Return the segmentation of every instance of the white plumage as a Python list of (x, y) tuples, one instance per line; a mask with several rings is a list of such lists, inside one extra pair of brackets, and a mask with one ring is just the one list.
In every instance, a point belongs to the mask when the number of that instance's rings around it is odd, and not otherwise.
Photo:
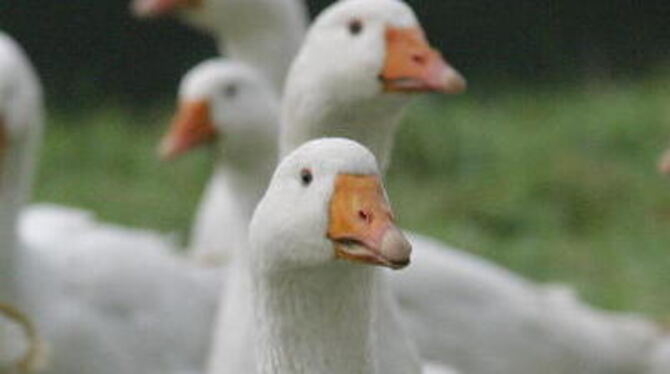
[[(175, 2), (173, 7), (159, 12), (161, 2), (153, 0), (133, 0), (132, 6), (136, 14), (143, 16), (157, 16), (165, 12), (174, 13), (183, 21), (213, 36), (219, 45), (221, 52), (233, 61), (253, 68), (267, 80), (277, 96), (282, 92), (287, 71), (302, 42), (307, 26), (307, 11), (303, 0), (204, 0), (198, 4), (186, 2)], [(231, 235), (238, 237), (241, 232), (246, 232), (246, 223), (237, 233), (232, 228), (221, 230), (222, 222), (233, 224), (239, 221), (231, 220), (230, 208), (238, 198), (231, 190), (226, 174), (215, 171), (201, 199), (194, 223), (188, 250), (198, 262), (213, 265), (226, 264), (232, 260), (231, 255), (235, 248), (228, 243)]]
[(0, 91), (7, 95), (1, 102), (0, 112), (4, 129), (9, 135), (0, 170), (0, 236), (2, 264), (8, 271), (0, 275), (10, 280), (2, 282), (0, 293), (34, 320), (40, 334), (44, 336), (51, 349), (51, 359), (45, 373), (63, 374), (162, 373), (186, 374), (202, 371), (209, 340), (209, 333), (219, 293), (219, 271), (201, 269), (175, 255), (175, 246), (165, 237), (149, 231), (135, 230), (99, 223), (90, 213), (53, 206), (36, 206), (24, 210), (19, 221), (19, 213), (29, 189), (34, 157), (42, 127), (40, 89), (38, 81), (19, 47), (7, 36), (1, 35), (0, 43)]

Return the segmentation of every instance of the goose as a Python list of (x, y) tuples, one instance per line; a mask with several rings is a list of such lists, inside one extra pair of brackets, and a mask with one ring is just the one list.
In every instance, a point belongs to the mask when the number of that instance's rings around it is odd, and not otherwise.
[[(410, 263), (411, 246), (397, 227), (379, 176), (374, 156), (361, 145), (347, 139), (320, 139), (305, 144), (286, 157), (278, 167), (264, 196), (254, 213), (250, 226), (249, 264), (252, 276), (252, 291), (257, 334), (255, 339), (258, 355), (258, 374), (330, 373), (334, 374), (357, 373), (389, 373), (385, 368), (406, 367), (405, 361), (415, 361), (414, 357), (387, 351), (375, 345), (373, 301), (381, 292), (377, 266), (400, 270)], [(418, 370), (392, 372), (418, 373)]]
[[(650, 346), (655, 344), (658, 328), (647, 321), (635, 316), (606, 313), (593, 309), (578, 301), (572, 292), (561, 287), (536, 285), (485, 260), (451, 248), (435, 240), (414, 234), (408, 234), (418, 251), (411, 269), (392, 278), (394, 291), (400, 298), (402, 311), (410, 332), (419, 340), (423, 356), (439, 363), (451, 363), (467, 373), (534, 373), (555, 366), (557, 373), (571, 372), (564, 365), (583, 365), (591, 373), (605, 372), (623, 362), (623, 366), (610, 372), (616, 373), (631, 367), (638, 368)], [(229, 296), (220, 312), (209, 368), (211, 374), (251, 372), (256, 362), (244, 354), (249, 350), (242, 341), (249, 342), (247, 322), (241, 320), (250, 313), (248, 297), (249, 280), (241, 266), (230, 266), (226, 287)], [(329, 103), (334, 93), (318, 89), (317, 83), (310, 93)], [(308, 61), (290, 80), (304, 78), (303, 73), (310, 73)], [(224, 141), (229, 137), (224, 130), (222, 138), (207, 136), (199, 142)], [(305, 80), (323, 80), (322, 70)], [(568, 347), (579, 346), (584, 352), (580, 355)], [(563, 357), (575, 358), (580, 361), (564, 363)], [(190, 132), (197, 134), (209, 134), (196, 128)], [(201, 82), (216, 80), (205, 75)], [(341, 108), (345, 113), (348, 109), (344, 104)], [(344, 79), (334, 75), (333, 80)], [(220, 81), (221, 89), (227, 85)]]
[(208, 363), (208, 373), (253, 373), (257, 363), (251, 352), (253, 343), (247, 327), (253, 323), (251, 309), (250, 280), (245, 267), (247, 254), (248, 226), (253, 212), (269, 181), (277, 161), (277, 142), (279, 127), (279, 100), (266, 79), (255, 69), (240, 62), (216, 57), (198, 64), (185, 75), (180, 85), (177, 112), (168, 132), (161, 143), (160, 152), (163, 158), (173, 159), (201, 145), (214, 144), (213, 150), (216, 155), (215, 169), (210, 186), (217, 186), (217, 190), (209, 191), (209, 195), (218, 197), (224, 204), (220, 204), (214, 212), (218, 219), (210, 221), (219, 236), (225, 238), (225, 249), (231, 260), (224, 273), (225, 283)]
[(50, 348), (50, 359), (43, 373), (52, 374), (164, 373), (183, 374), (201, 372), (209, 342), (209, 334), (220, 291), (220, 272), (201, 268), (173, 254), (176, 249), (162, 236), (153, 232), (124, 228), (98, 222), (92, 214), (73, 209), (43, 205), (24, 207), (29, 192), (33, 167), (42, 129), (42, 101), (39, 81), (26, 56), (17, 43), (6, 34), (0, 34), (0, 132), (2, 136), (0, 167), (0, 303), (11, 305), (25, 315), (45, 340)]
[(216, 41), (222, 54), (232, 59), (246, 64), (256, 69), (272, 82), (277, 94), (281, 93), (288, 68), (301, 44), (308, 24), (307, 10), (303, 0), (132, 0), (131, 9), (136, 16), (144, 18), (161, 16), (171, 14), (177, 15), (179, 19), (212, 36)]
[[(580, 303), (572, 292), (560, 286), (539, 286), (487, 262), (420, 235), (407, 234), (415, 250), (413, 267), (388, 278), (402, 309), (402, 316), (424, 359), (449, 364), (466, 373), (641, 373), (647, 369), (650, 354), (659, 343), (661, 334), (658, 326), (639, 316), (608, 313), (590, 308)], [(384, 171), (389, 165), (395, 131), (413, 92), (425, 91), (458, 92), (465, 88), (465, 80), (431, 49), (411, 8), (399, 0), (342, 0), (329, 7), (315, 20), (289, 73), (282, 105), (281, 154), (285, 155), (306, 141), (327, 136), (349, 137), (368, 147), (378, 159)], [(381, 310), (390, 310), (395, 300), (381, 298)]]
[[(155, 17), (168, 14), (176, 14), (180, 19), (213, 36), (218, 42), (220, 49), (230, 58), (254, 68), (268, 79), (277, 96), (282, 92), (286, 73), (294, 56), (301, 44), (307, 25), (307, 12), (304, 2), (299, 0), (133, 0), (131, 7), (136, 15), (142, 17)], [(191, 233), (188, 252), (197, 263), (212, 266), (220, 266), (231, 262), (235, 245), (221, 245), (228, 241), (227, 232), (222, 232), (220, 222), (226, 222), (230, 225), (246, 228), (249, 219), (230, 220), (235, 216), (228, 214), (223, 214), (236, 198), (229, 190), (224, 176), (214, 173), (206, 188), (198, 208)]]
[[(260, 199), (276, 165), (279, 103), (266, 81), (252, 68), (233, 61), (222, 59), (211, 59), (196, 66), (185, 75), (180, 88), (179, 107), (174, 121), (161, 145), (161, 152), (165, 157), (173, 158), (200, 145), (214, 142), (215, 150), (218, 154), (216, 169), (225, 174), (237, 199), (228, 206), (229, 213), (250, 221), (253, 210)], [(253, 352), (253, 305), (251, 295), (251, 277), (248, 265), (248, 243), (239, 239), (247, 235), (247, 231), (237, 227), (229, 228), (225, 220), (220, 226), (237, 246), (233, 262), (226, 267), (225, 284), (208, 366), (208, 373), (256, 373), (257, 360)], [(404, 367), (390, 360), (388, 373), (406, 373), (415, 371), (409, 364), (414, 362), (409, 360)], [(416, 352), (412, 349), (402, 348), (402, 343), (391, 346), (398, 352)], [(433, 365), (431, 373), (447, 372), (442, 367)]]

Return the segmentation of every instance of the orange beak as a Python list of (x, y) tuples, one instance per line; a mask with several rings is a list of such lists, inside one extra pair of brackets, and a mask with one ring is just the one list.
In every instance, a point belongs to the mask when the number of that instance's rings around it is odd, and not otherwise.
[(211, 120), (209, 103), (206, 101), (195, 101), (182, 104), (172, 123), (171, 127), (161, 143), (159, 150), (160, 157), (165, 160), (171, 160), (201, 145), (213, 142), (217, 137), (217, 132)]
[(188, 8), (195, 8), (202, 5), (202, 0), (134, 0), (132, 4), (132, 11), (135, 16), (143, 18), (155, 17), (162, 16), (173, 13), (179, 9)]
[(439, 92), (454, 94), (462, 92), (466, 89), (467, 83), (461, 74), (448, 64), (439, 52), (431, 48), (422, 29), (418, 28), (396, 28), (388, 27), (386, 34), (386, 42), (387, 52), (384, 69), (380, 76), (386, 92)]
[(330, 203), (330, 219), (328, 237), (334, 244), (336, 258), (357, 262), (388, 267), (394, 269), (405, 268), (410, 262), (411, 246), (402, 233), (395, 225), (393, 215), (385, 196), (381, 182), (377, 176), (366, 176), (346, 174), (339, 174), (336, 180), (334, 194)]
[(665, 175), (670, 175), (670, 149), (665, 151), (660, 160), (658, 166), (659, 172)]

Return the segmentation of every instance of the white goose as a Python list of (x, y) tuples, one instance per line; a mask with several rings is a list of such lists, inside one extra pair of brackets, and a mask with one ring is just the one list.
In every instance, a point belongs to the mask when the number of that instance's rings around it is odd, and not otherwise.
[[(181, 19), (199, 29), (211, 34), (217, 41), (222, 52), (232, 59), (254, 68), (270, 80), (277, 96), (282, 92), (287, 70), (302, 42), (307, 25), (307, 14), (303, 0), (133, 0), (131, 5), (136, 15), (144, 17), (153, 17), (168, 14), (176, 14)], [(235, 237), (244, 237), (249, 219), (235, 219), (235, 215), (225, 214), (230, 204), (238, 198), (230, 192), (224, 175), (215, 173), (209, 183), (201, 200), (192, 229), (189, 251), (198, 262), (213, 265), (225, 264), (231, 261), (235, 246), (226, 244), (233, 227), (244, 228), (236, 231)], [(228, 230), (221, 231), (221, 222), (228, 222)]]
[(209, 34), (217, 41), (220, 51), (228, 57), (253, 67), (271, 81), (277, 93), (281, 93), (288, 69), (302, 42), (307, 26), (308, 14), (303, 0), (132, 0), (131, 8), (138, 17), (152, 17), (173, 14), (190, 25)]
[(4, 34), (0, 34), (0, 129), (2, 140), (0, 168), (0, 263), (2, 267), (0, 288), (3, 300), (17, 306), (33, 319), (38, 330), (48, 342), (51, 349), (50, 361), (45, 374), (169, 373), (178, 374), (194, 373), (201, 371), (209, 341), (209, 332), (219, 292), (219, 272), (198, 268), (171, 254), (173, 248), (161, 237), (153, 233), (126, 229), (100, 224), (83, 212), (41, 206), (29, 209), (19, 221), (17, 216), (28, 194), (35, 155), (42, 127), (42, 109), (40, 85), (28, 61), (16, 43)]
[[(644, 373), (660, 336), (658, 327), (637, 316), (616, 315), (594, 310), (579, 303), (571, 292), (556, 288), (539, 287), (511, 273), (425, 237), (410, 235), (415, 250), (414, 263), (410, 270), (392, 276), (393, 288), (403, 308), (403, 314), (424, 358), (439, 362), (447, 362), (466, 373)], [(342, 0), (323, 12), (315, 22), (289, 74), (284, 99), (281, 140), (282, 153), (286, 154), (307, 140), (327, 136), (345, 136), (360, 142), (370, 148), (384, 168), (389, 164), (395, 130), (410, 96), (402, 93), (409, 91), (456, 91), (464, 86), (462, 79), (431, 50), (411, 9), (398, 0)], [(387, 308), (393, 300), (385, 300)]]
[[(175, 156), (191, 148), (215, 139), (211, 134), (218, 133), (216, 149), (219, 153), (216, 169), (225, 175), (231, 191), (238, 199), (229, 203), (228, 211), (249, 221), (262, 192), (262, 185), (266, 185), (271, 175), (276, 156), (278, 124), (278, 103), (265, 81), (250, 68), (233, 62), (218, 59), (205, 62), (192, 69), (183, 79), (180, 91), (180, 110), (170, 131), (163, 142), (163, 153), (168, 156)], [(253, 312), (251, 294), (251, 279), (248, 266), (248, 245), (234, 232), (228, 232), (237, 246), (235, 258), (226, 275), (226, 284), (209, 364), (209, 373), (255, 373), (257, 361), (253, 354)], [(415, 372), (411, 365), (417, 365), (415, 361), (407, 360), (402, 367), (390, 360), (384, 364), (392, 366), (384, 372), (391, 373), (402, 373)], [(403, 347), (403, 341), (385, 345), (390, 351), (414, 355), (414, 350)], [(228, 230), (226, 222), (222, 222), (219, 230)], [(434, 372), (440, 373), (442, 369), (436, 367)], [(389, 335), (395, 334), (388, 327)]]
[(179, 95), (179, 108), (169, 132), (161, 144), (161, 154), (167, 158), (173, 158), (202, 144), (214, 143), (216, 156), (215, 169), (210, 186), (219, 186), (214, 193), (222, 193), (216, 213), (219, 221), (210, 221), (217, 235), (227, 238), (224, 244), (232, 261), (225, 274), (226, 279), (208, 366), (211, 373), (254, 373), (256, 365), (249, 328), (253, 323), (251, 307), (250, 282), (246, 268), (248, 227), (254, 208), (260, 199), (276, 165), (277, 149), (279, 102), (268, 83), (252, 68), (236, 62), (222, 59), (212, 59), (198, 65), (186, 74), (181, 83)]
[[(395, 291), (400, 295), (412, 334), (419, 338), (423, 354), (435, 361), (452, 362), (465, 372), (480, 373), (532, 373), (554, 366), (557, 374), (571, 372), (565, 365), (580, 365), (590, 373), (601, 373), (622, 363), (613, 373), (621, 372), (627, 367), (640, 368), (656, 339), (657, 327), (636, 317), (613, 315), (593, 310), (578, 302), (571, 293), (555, 288), (539, 287), (486, 261), (449, 248), (435, 241), (414, 235), (411, 239), (419, 249), (412, 268), (404, 274), (393, 278)], [(249, 372), (255, 361), (244, 353), (249, 350), (242, 341), (249, 342), (248, 329), (242, 319), (249, 314), (247, 282), (240, 267), (234, 266), (226, 286), (230, 297), (220, 316), (210, 367), (211, 374)], [(329, 123), (319, 117), (319, 106), (346, 95), (333, 91), (342, 76), (327, 74), (327, 69), (313, 70), (310, 66), (310, 58), (302, 57), (303, 65), (295, 69), (291, 80), (325, 82), (323, 86), (316, 84), (294, 94), (310, 99), (317, 96), (322, 102), (313, 102), (311, 117), (288, 113), (306, 121)], [(368, 92), (352, 92), (352, 96), (370, 104), (369, 112), (375, 113), (374, 103), (387, 99), (380, 89), (373, 89)], [(346, 101), (330, 109), (331, 118), (337, 118), (339, 109), (354, 119), (362, 115), (355, 110), (367, 109)], [(382, 134), (389, 131), (384, 122), (371, 115), (367, 120)], [(202, 79), (195, 79), (196, 73), (191, 73), (193, 80), (210, 81), (222, 90), (226, 85), (205, 73)], [(347, 74), (356, 60), (330, 68), (341, 69)], [(308, 42), (303, 52), (308, 55), (315, 42)], [(196, 128), (191, 133), (209, 134)], [(582, 353), (572, 351), (574, 346), (581, 347)], [(350, 16), (359, 16), (354, 7)], [(370, 69), (369, 74), (377, 76), (378, 72)], [(317, 21), (315, 33), (322, 27)], [(276, 121), (272, 120), (266, 126), (274, 126)], [(404, 98), (387, 98), (405, 102)], [(353, 131), (352, 136), (365, 138)], [(563, 360), (566, 356), (578, 361)], [(229, 135), (224, 131), (223, 141)], [(215, 138), (206, 135), (204, 140)], [(316, 65), (327, 63), (319, 60)], [(400, 117), (392, 113), (391, 118)]]
[(377, 283), (379, 270), (369, 265), (383, 266), (395, 269), (404, 268), (410, 261), (411, 246), (396, 226), (381, 183), (374, 156), (358, 143), (342, 139), (321, 139), (304, 145), (287, 157), (278, 167), (267, 191), (255, 212), (250, 227), (250, 266), (253, 277), (252, 287), (257, 327), (256, 343), (260, 374), (326, 373), (336, 374), (361, 373), (418, 373), (418, 369), (401, 371), (386, 371), (395, 367), (409, 367), (405, 361), (416, 361), (411, 352), (402, 354), (387, 351), (377, 345), (373, 306), (383, 285)]

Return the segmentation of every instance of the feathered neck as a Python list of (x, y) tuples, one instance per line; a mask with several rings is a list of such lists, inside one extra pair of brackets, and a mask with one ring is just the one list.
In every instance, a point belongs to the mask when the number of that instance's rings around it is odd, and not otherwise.
[[(228, 139), (220, 149), (215, 149), (216, 153), (212, 183), (224, 183), (226, 189), (234, 198), (236, 206), (228, 210), (227, 214), (234, 214), (238, 222), (244, 222), (244, 231), (245, 231), (255, 208), (269, 182), (277, 162), (277, 137), (278, 127), (276, 116), (271, 115), (266, 118), (258, 120), (264, 123), (254, 125), (248, 124), (249, 128), (263, 129), (253, 134), (249, 133), (238, 139)], [(247, 235), (243, 235), (244, 243)]]
[(318, 80), (312, 79), (307, 74), (288, 84), (284, 99), (280, 135), (280, 155), (285, 156), (305, 142), (322, 137), (346, 137), (365, 145), (376, 156), (382, 170), (387, 170), (390, 161), (394, 138), (408, 100), (406, 95), (382, 95), (364, 100), (352, 100), (348, 97), (336, 98), (329, 95), (324, 87), (319, 88)]
[(375, 274), (378, 270), (370, 267), (345, 263), (335, 263), (324, 267), (274, 272), (258, 272), (254, 278), (254, 295), (256, 306), (256, 319), (258, 326), (257, 343), (260, 374), (331, 373), (347, 373), (366, 374), (375, 372), (371, 341), (372, 306), (374, 302)]
[(12, 300), (15, 295), (15, 271), (18, 252), (17, 245), (17, 221), (18, 215), (28, 196), (31, 185), (36, 153), (40, 139), (39, 129), (35, 126), (19, 139), (12, 139), (8, 149), (3, 156), (3, 164), (0, 168), (1, 173), (0, 180), (0, 300)]
[(254, 2), (240, 6), (234, 11), (225, 12), (218, 31), (218, 42), (221, 52), (236, 60), (246, 63), (262, 72), (273, 84), (277, 94), (282, 93), (287, 72), (295, 56), (301, 45), (307, 29), (308, 17), (306, 8), (302, 0), (271, 0), (260, 3)]

